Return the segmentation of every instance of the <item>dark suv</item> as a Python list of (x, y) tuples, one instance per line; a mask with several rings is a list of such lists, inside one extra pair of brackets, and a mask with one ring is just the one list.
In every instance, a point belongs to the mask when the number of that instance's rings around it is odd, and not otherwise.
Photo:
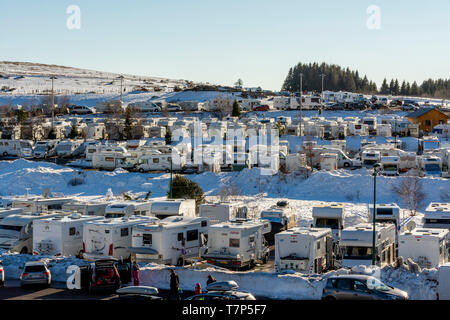
[(122, 282), (119, 274), (118, 267), (118, 261), (115, 259), (104, 259), (95, 261), (93, 265), (91, 265), (89, 272), (90, 277), (88, 285), (88, 291), (90, 292), (100, 290), (110, 291), (115, 291), (121, 287)]
[(385, 284), (373, 276), (363, 275), (345, 275), (341, 276), (333, 276), (327, 279), (326, 287), (323, 289), (322, 300), (408, 300), (408, 294), (402, 290), (391, 287)]

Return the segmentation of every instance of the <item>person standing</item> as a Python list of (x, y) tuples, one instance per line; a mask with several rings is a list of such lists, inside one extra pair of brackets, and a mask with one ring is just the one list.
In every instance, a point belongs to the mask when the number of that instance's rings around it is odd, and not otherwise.
[(212, 275), (208, 275), (207, 282), (206, 281), (207, 286), (212, 283), (216, 282), (216, 280)]
[(199, 283), (197, 283), (195, 287), (195, 295), (201, 294), (202, 292), (201, 284)]
[(179, 278), (177, 274), (174, 270), (175, 269), (170, 269), (170, 288), (168, 298), (169, 301), (173, 294), (174, 294), (176, 298), (178, 301), (182, 299), (180, 299), (179, 288)]
[(135, 260), (133, 263), (133, 267), (132, 274), (133, 274), (134, 286), (139, 286), (139, 270), (140, 270), (138, 265)]

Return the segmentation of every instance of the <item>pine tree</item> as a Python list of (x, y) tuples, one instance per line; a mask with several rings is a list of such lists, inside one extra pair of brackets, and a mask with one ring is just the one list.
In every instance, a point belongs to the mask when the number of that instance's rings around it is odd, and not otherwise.
[(386, 78), (384, 78), (382, 85), (380, 89), (380, 93), (383, 94), (387, 94), (389, 91), (389, 86), (388, 86)]
[(418, 96), (420, 95), (420, 91), (418, 86), (416, 82), (417, 81), (414, 81), (411, 87), (411, 95), (414, 96)]
[(411, 87), (409, 82), (407, 82), (406, 86), (405, 95), (409, 96), (410, 94), (411, 96)]
[(132, 138), (132, 111), (130, 107), (127, 107), (125, 113), (125, 120), (123, 134), (123, 139), (126, 140), (131, 140)]
[(398, 79), (396, 79), (394, 83), (394, 88), (393, 93), (394, 95), (398, 95), (400, 93), (400, 89)]
[[(176, 199), (195, 199), (196, 205), (197, 210), (199, 205), (205, 201), (204, 193), (200, 186), (196, 183), (180, 175), (176, 175), (172, 182), (172, 197)], [(168, 198), (170, 195), (170, 189), (167, 193)]]
[(71, 130), (68, 136), (71, 139), (73, 139), (77, 137), (78, 135), (79, 137), (79, 133), (77, 129), (75, 124), (73, 124), (71, 128)]
[(169, 127), (168, 126), (166, 132), (165, 137), (165, 141), (166, 145), (170, 145), (172, 142), (172, 135), (171, 131)]
[(52, 127), (49, 132), (48, 135), (47, 139), (52, 140), (56, 139), (57, 137), (56, 138), (56, 133), (53, 127)]
[(232, 116), (235, 117), (236, 117), (240, 118), (241, 114), (241, 112), (239, 104), (237, 101), (238, 100), (234, 100), (234, 102), (232, 108)]
[(402, 83), (400, 91), (401, 96), (402, 95), (407, 95), (406, 92), (407, 92), (406, 89), (406, 83), (405, 79)]

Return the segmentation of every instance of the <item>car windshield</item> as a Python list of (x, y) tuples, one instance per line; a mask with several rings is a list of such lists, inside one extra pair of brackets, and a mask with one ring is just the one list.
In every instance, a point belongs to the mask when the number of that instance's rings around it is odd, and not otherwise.
[(383, 170), (386, 171), (397, 171), (397, 165), (395, 164), (383, 164)]
[(440, 166), (437, 164), (426, 164), (425, 166), (425, 170), (428, 172), (440, 172)]
[(24, 272), (42, 272), (46, 271), (46, 269), (44, 265), (34, 265), (30, 266), (26, 266), (24, 270)]
[(379, 280), (373, 277), (370, 277), (367, 281), (367, 287), (370, 289), (381, 291), (389, 291), (391, 288)]

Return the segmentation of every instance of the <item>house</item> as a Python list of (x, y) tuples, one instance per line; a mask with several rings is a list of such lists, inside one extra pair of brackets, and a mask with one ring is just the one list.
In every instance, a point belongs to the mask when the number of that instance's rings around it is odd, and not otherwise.
[(425, 107), (406, 115), (406, 116), (410, 122), (415, 124), (419, 124), (420, 129), (425, 132), (432, 132), (433, 127), (440, 124), (445, 124), (448, 122), (449, 116), (443, 112), (434, 107)]

